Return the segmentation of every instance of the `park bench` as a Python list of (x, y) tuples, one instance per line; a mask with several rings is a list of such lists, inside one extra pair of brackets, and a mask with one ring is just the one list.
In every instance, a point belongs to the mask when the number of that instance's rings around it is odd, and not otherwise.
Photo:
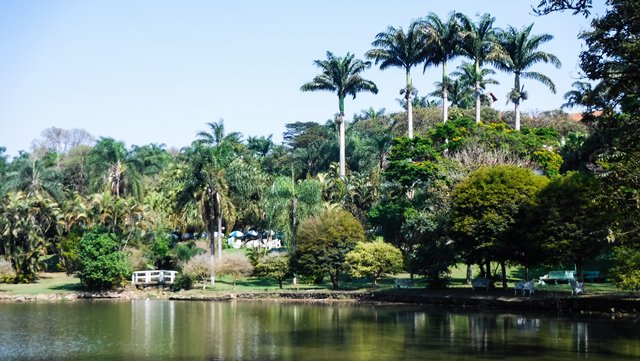
[(578, 282), (577, 280), (573, 279), (569, 280), (569, 282), (572, 289), (572, 295), (576, 295), (580, 294), (584, 295), (584, 282)]
[(595, 282), (593, 281), (601, 280), (602, 278), (600, 271), (583, 271), (583, 280), (586, 281)]
[(516, 285), (514, 289), (514, 295), (518, 295), (517, 294), (519, 290), (522, 296), (523, 296), (528, 292), (530, 296), (535, 293), (535, 285), (534, 280), (529, 280), (531, 281), (519, 281)]
[(395, 282), (395, 288), (411, 288), (412, 286), (412, 280), (408, 279), (395, 279), (394, 284)]
[(472, 288), (475, 292), (476, 288), (484, 288), (487, 292), (491, 284), (491, 280), (486, 278), (477, 278), (472, 281)]
[(571, 270), (567, 270), (565, 271), (551, 271), (547, 274), (539, 278), (540, 284), (543, 285), (548, 282), (553, 281), (556, 285), (560, 281), (564, 281), (568, 282), (570, 280), (574, 279), (574, 275), (575, 271)]

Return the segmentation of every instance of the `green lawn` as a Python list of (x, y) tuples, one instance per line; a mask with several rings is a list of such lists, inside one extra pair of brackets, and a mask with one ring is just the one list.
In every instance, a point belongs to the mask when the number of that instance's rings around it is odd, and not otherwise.
[[(67, 293), (81, 290), (79, 279), (62, 273), (43, 273), (38, 281), (32, 284), (6, 284), (0, 283), (0, 295), (13, 295), (22, 294), (27, 295), (61, 293)], [(279, 287), (275, 280), (250, 277), (245, 279), (238, 280), (235, 288), (235, 292), (278, 291)], [(317, 285), (299, 278), (298, 283), (295, 287), (290, 278), (283, 282), (283, 290), (331, 290), (332, 286), (328, 279)], [(452, 269), (449, 288), (458, 289), (471, 288), (465, 283), (466, 266), (460, 265)], [(371, 289), (371, 281), (364, 279), (353, 279), (343, 276), (340, 282), (340, 290), (358, 290)], [(620, 293), (612, 283), (587, 283), (585, 287), (587, 293)], [(217, 277), (215, 288), (206, 284), (206, 290), (216, 292), (229, 292), (234, 290), (233, 280), (227, 277)], [(411, 275), (405, 273), (378, 280), (378, 289), (393, 288), (395, 278), (408, 279)], [(571, 288), (566, 283), (557, 285), (549, 284), (542, 286), (536, 285), (536, 290), (555, 292), (571, 292)], [(523, 278), (523, 273), (521, 268), (512, 267), (508, 269), (509, 287), (513, 287), (516, 281)], [(426, 286), (424, 279), (420, 277), (414, 277), (412, 289), (422, 289)], [(225, 250), (225, 253), (244, 253), (244, 250), (231, 250)], [(202, 289), (202, 283), (196, 283), (193, 287), (197, 290)], [(478, 271), (476, 267), (474, 274)]]
[(68, 293), (81, 290), (81, 287), (79, 279), (75, 277), (66, 275), (65, 273), (41, 273), (39, 278), (35, 283), (27, 284), (12, 284), (0, 283), (0, 295), (32, 295), (43, 294)]

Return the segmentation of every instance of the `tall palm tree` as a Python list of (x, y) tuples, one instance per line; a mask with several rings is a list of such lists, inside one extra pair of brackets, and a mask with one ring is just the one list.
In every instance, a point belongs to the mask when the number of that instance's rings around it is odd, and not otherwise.
[(301, 91), (316, 91), (321, 90), (334, 92), (338, 95), (339, 105), (339, 111), (336, 120), (339, 125), (340, 149), (340, 176), (344, 178), (345, 172), (345, 135), (344, 112), (344, 100), (347, 95), (352, 95), (355, 100), (357, 93), (368, 91), (377, 94), (378, 90), (375, 84), (371, 81), (363, 78), (360, 74), (371, 66), (371, 63), (355, 58), (354, 54), (347, 53), (345, 57), (337, 57), (332, 53), (327, 51), (327, 60), (315, 60), (314, 64), (322, 70), (322, 74), (318, 75), (311, 81), (302, 85)]
[[(472, 60), (475, 70), (474, 74), (478, 76), (482, 74), (482, 66), (487, 62), (497, 60), (505, 56), (501, 48), (497, 45), (496, 31), (493, 25), (495, 18), (488, 14), (482, 15), (475, 23), (463, 14), (458, 13), (457, 17), (461, 24), (463, 29), (462, 33), (463, 37), (461, 47), (463, 54)], [(478, 77), (474, 79), (475, 93), (475, 119), (476, 123), (480, 123), (481, 94), (484, 87), (480, 86), (482, 78)]]
[(375, 60), (376, 65), (380, 62), (380, 69), (383, 70), (392, 67), (400, 67), (405, 70), (406, 82), (406, 87), (400, 92), (404, 94), (407, 103), (408, 137), (413, 139), (413, 124), (412, 103), (411, 99), (415, 92), (413, 88), (410, 72), (411, 68), (421, 63), (424, 57), (421, 35), (419, 30), (420, 24), (417, 22), (412, 22), (406, 33), (400, 28), (388, 27), (386, 31), (377, 34), (376, 39), (372, 44), (375, 48), (368, 51), (365, 55), (367, 58)]
[(510, 26), (504, 31), (500, 31), (498, 35), (499, 43), (505, 53), (506, 57), (496, 60), (493, 64), (500, 70), (514, 74), (514, 87), (509, 93), (508, 97), (510, 101), (514, 103), (515, 119), (515, 129), (520, 130), (520, 111), (519, 107), (522, 100), (526, 100), (527, 94), (521, 84), (521, 78), (525, 78), (537, 80), (548, 87), (553, 93), (557, 92), (554, 84), (550, 78), (540, 72), (526, 71), (538, 62), (550, 63), (559, 69), (561, 65), (560, 60), (554, 55), (543, 51), (537, 50), (541, 45), (553, 39), (553, 35), (547, 34), (534, 35), (530, 33), (534, 24), (532, 24), (520, 30)]
[(457, 19), (456, 13), (452, 11), (445, 23), (436, 13), (430, 13), (421, 22), (421, 29), (424, 35), (424, 48), (425, 60), (424, 70), (430, 66), (442, 64), (442, 80), (441, 84), (442, 88), (443, 108), (443, 122), (446, 122), (448, 117), (448, 95), (447, 84), (449, 83), (446, 68), (447, 62), (460, 55), (461, 38), (462, 34), (460, 25)]

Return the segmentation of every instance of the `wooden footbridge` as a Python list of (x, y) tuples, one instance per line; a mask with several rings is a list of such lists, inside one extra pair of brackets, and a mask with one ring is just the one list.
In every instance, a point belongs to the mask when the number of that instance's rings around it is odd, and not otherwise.
[(177, 272), (178, 271), (164, 270), (151, 270), (147, 271), (139, 271), (133, 272), (131, 280), (132, 285), (137, 286), (144, 286), (159, 285), (174, 284)]

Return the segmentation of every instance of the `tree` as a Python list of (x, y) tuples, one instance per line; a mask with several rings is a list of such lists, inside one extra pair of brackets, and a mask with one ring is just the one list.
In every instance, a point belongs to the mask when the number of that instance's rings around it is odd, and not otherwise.
[(63, 196), (62, 185), (60, 181), (60, 174), (56, 172), (53, 166), (53, 162), (50, 157), (54, 153), (36, 154), (22, 153), (12, 161), (7, 168), (3, 183), (0, 187), (0, 191), (8, 192), (11, 191), (16, 192), (20, 191), (24, 192), (29, 196), (40, 194), (58, 201), (62, 200)]
[(376, 86), (372, 81), (362, 78), (360, 74), (371, 66), (371, 62), (366, 62), (359, 59), (355, 59), (355, 55), (349, 53), (344, 57), (336, 57), (332, 52), (327, 52), (327, 60), (315, 60), (314, 64), (322, 70), (321, 74), (316, 76), (312, 81), (304, 84), (301, 88), (302, 91), (316, 91), (321, 90), (334, 92), (337, 94), (339, 102), (339, 112), (335, 120), (339, 124), (340, 144), (340, 176), (344, 178), (345, 172), (345, 135), (344, 112), (344, 100), (347, 95), (351, 95), (355, 99), (358, 92), (370, 92), (377, 94), (378, 90)]
[[(464, 55), (470, 58), (473, 62), (472, 66), (464, 66), (462, 70), (467, 70), (463, 73), (468, 75), (468, 81), (474, 86), (475, 102), (475, 119), (476, 123), (480, 122), (481, 96), (487, 82), (482, 83), (485, 74), (494, 74), (487, 69), (481, 69), (485, 63), (499, 59), (504, 56), (499, 46), (497, 46), (495, 29), (493, 25), (495, 18), (488, 14), (482, 15), (475, 24), (465, 15), (458, 13), (457, 16), (462, 25), (463, 33), (463, 39), (461, 49)], [(491, 84), (498, 84), (495, 81)]]
[(263, 277), (273, 279), (275, 279), (278, 283), (281, 290), (283, 287), (282, 283), (284, 279), (290, 275), (289, 258), (285, 255), (275, 254), (271, 254), (261, 258), (256, 266), (254, 271), (257, 277)]
[(491, 69), (477, 67), (473, 64), (464, 62), (455, 69), (458, 69), (450, 74), (455, 77), (457, 82), (458, 80), (464, 88), (473, 91), (476, 108), (476, 123), (480, 122), (480, 108), (482, 104), (490, 104), (492, 100), (487, 96), (484, 93), (487, 84), (500, 84), (496, 81), (497, 80), (487, 77), (496, 73)]
[(377, 34), (376, 39), (372, 44), (375, 48), (368, 51), (365, 55), (367, 58), (375, 60), (376, 65), (380, 62), (380, 69), (384, 70), (390, 67), (399, 67), (404, 69), (406, 80), (406, 87), (401, 92), (406, 100), (407, 108), (408, 137), (413, 139), (413, 122), (412, 99), (415, 93), (412, 83), (410, 72), (412, 67), (416, 66), (424, 60), (424, 51), (418, 22), (412, 22), (406, 33), (400, 28), (388, 27), (386, 31)]
[(387, 274), (394, 274), (402, 271), (403, 267), (403, 257), (401, 251), (397, 248), (390, 244), (382, 242), (369, 242), (367, 243), (360, 243), (356, 245), (355, 249), (348, 253), (345, 258), (349, 272), (354, 277), (358, 278), (367, 277), (371, 279), (372, 287), (377, 287), (377, 280)]
[(524, 220), (519, 228), (519, 236), (528, 249), (534, 247), (541, 249), (532, 257), (537, 260), (544, 259), (547, 263), (554, 264), (574, 263), (578, 277), (582, 281), (584, 262), (599, 255), (607, 245), (609, 215), (598, 201), (599, 187), (599, 181), (594, 175), (580, 172), (569, 172), (564, 176), (553, 179), (537, 196), (537, 203), (523, 212)]
[(307, 219), (301, 223), (296, 236), (296, 248), (291, 258), (292, 268), (300, 274), (310, 276), (317, 279), (329, 275), (333, 288), (339, 288), (339, 277), (344, 267), (346, 254), (355, 248), (357, 242), (363, 242), (365, 238), (364, 229), (354, 216), (348, 212), (338, 208), (328, 208), (318, 215)]
[(247, 258), (243, 255), (239, 254), (233, 255), (228, 255), (224, 257), (215, 265), (217, 273), (221, 275), (226, 275), (231, 277), (233, 281), (233, 287), (235, 291), (237, 281), (241, 278), (251, 275), (253, 271), (253, 267)]
[(535, 196), (547, 182), (546, 177), (535, 175), (531, 170), (512, 166), (503, 165), (490, 168), (482, 168), (473, 172), (456, 187), (452, 195), (452, 224), (456, 245), (468, 264), (475, 263), (486, 266), (484, 274), (490, 277), (490, 261), (495, 260), (499, 261), (502, 267), (503, 286), (506, 287), (506, 270), (505, 263), (512, 257), (509, 253), (509, 240), (506, 236), (516, 221), (516, 217), (520, 208), (533, 200)]
[(553, 12), (560, 11), (569, 10), (573, 11), (574, 15), (579, 13), (585, 16), (585, 17), (589, 16), (592, 5), (592, 0), (541, 0), (537, 7), (534, 7), (533, 11), (538, 15), (545, 15)]
[(521, 101), (526, 100), (528, 96), (521, 84), (521, 78), (537, 80), (548, 87), (553, 93), (557, 92), (555, 86), (551, 79), (542, 73), (527, 70), (539, 62), (550, 63), (559, 69), (562, 63), (555, 55), (538, 50), (540, 46), (552, 40), (553, 36), (549, 34), (532, 35), (531, 31), (534, 25), (532, 24), (520, 30), (510, 26), (505, 30), (498, 33), (498, 41), (502, 49), (506, 56), (495, 60), (494, 64), (499, 70), (514, 74), (514, 87), (508, 95), (508, 99), (515, 104), (515, 129), (520, 131), (520, 110), (519, 108)]
[(263, 208), (265, 212), (266, 224), (269, 229), (276, 229), (282, 234), (284, 243), (291, 250), (295, 249), (295, 237), (300, 222), (317, 213), (320, 211), (322, 201), (321, 194), (322, 190), (320, 185), (316, 179), (308, 179), (296, 181), (290, 177), (279, 177), (272, 181), (274, 182), (265, 193)]
[(112, 138), (104, 138), (100, 138), (88, 155), (86, 160), (87, 164), (86, 166), (90, 178), (90, 182), (93, 191), (101, 191), (106, 189), (112, 194), (117, 197), (134, 196), (141, 200), (142, 195), (141, 180), (137, 167), (132, 163), (130, 155), (126, 148), (124, 143), (117, 141)]
[[(235, 209), (228, 198), (228, 186), (225, 176), (225, 167), (231, 159), (231, 154), (227, 153), (232, 148), (223, 142), (215, 147), (211, 147), (201, 142), (194, 142), (191, 147), (185, 150), (183, 156), (186, 164), (176, 173), (170, 175), (175, 183), (175, 206), (178, 211), (185, 212), (195, 206), (209, 237), (211, 264), (210, 270), (214, 270), (214, 256), (221, 257), (222, 245), (221, 239), (222, 235), (223, 219), (225, 220), (228, 229), (232, 229), (235, 222)], [(212, 273), (211, 278), (212, 285), (216, 281)]]
[(46, 249), (55, 241), (61, 227), (60, 210), (57, 204), (49, 198), (41, 194), (29, 195), (23, 192), (13, 192), (6, 195), (0, 207), (0, 253), (7, 257), (16, 273), (16, 282), (33, 282), (37, 277), (38, 263), (41, 256), (46, 254)]
[(421, 28), (424, 35), (424, 48), (425, 60), (424, 71), (428, 66), (442, 64), (442, 95), (443, 101), (442, 105), (443, 109), (443, 122), (447, 122), (448, 118), (448, 89), (447, 91), (448, 78), (446, 66), (449, 61), (460, 55), (461, 35), (460, 25), (457, 20), (455, 12), (452, 12), (446, 22), (441, 19), (434, 13), (429, 13), (421, 23)]
[(106, 290), (121, 286), (131, 273), (131, 266), (128, 261), (126, 253), (120, 250), (120, 244), (114, 234), (110, 233), (104, 228), (98, 227), (84, 234), (78, 246), (78, 275), (84, 287), (93, 290)]

